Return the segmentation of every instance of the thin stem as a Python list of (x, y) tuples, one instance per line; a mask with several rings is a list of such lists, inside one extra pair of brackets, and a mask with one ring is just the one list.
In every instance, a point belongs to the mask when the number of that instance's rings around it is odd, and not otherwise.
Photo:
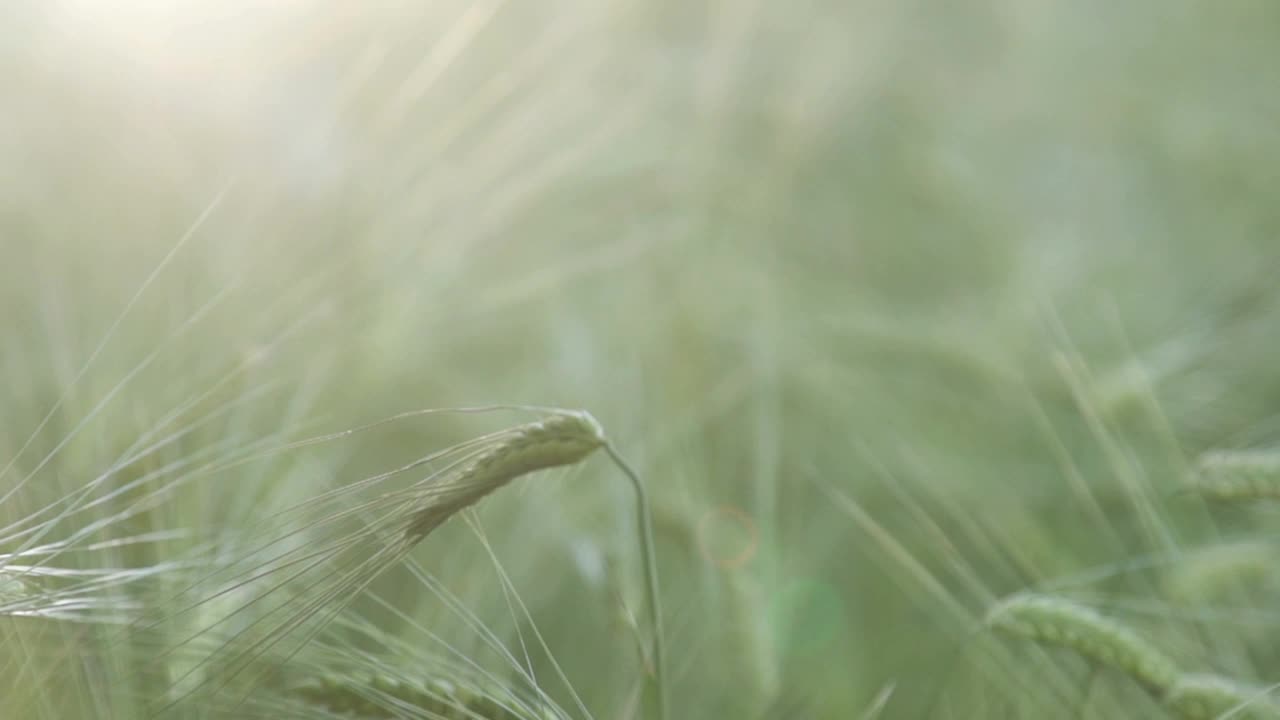
[(610, 442), (603, 446), (613, 461), (631, 481), (637, 496), (637, 516), (641, 542), (642, 562), (645, 567), (645, 579), (651, 626), (653, 634), (651, 692), (656, 695), (657, 720), (667, 720), (667, 697), (664, 673), (665, 644), (662, 627), (659, 586), (649, 502), (645, 488), (638, 475), (619, 454)]

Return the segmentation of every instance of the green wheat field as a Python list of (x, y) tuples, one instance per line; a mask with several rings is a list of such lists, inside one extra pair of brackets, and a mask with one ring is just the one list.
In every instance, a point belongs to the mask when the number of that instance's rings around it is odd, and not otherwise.
[(364, 3), (341, 0), (17, 0), (0, 7), (0, 717), (5, 720), (176, 719), (758, 720), (1280, 718), (1280, 202), (1280, 5), (1262, 2), (894, 2), (871, 0), (454, 0)]

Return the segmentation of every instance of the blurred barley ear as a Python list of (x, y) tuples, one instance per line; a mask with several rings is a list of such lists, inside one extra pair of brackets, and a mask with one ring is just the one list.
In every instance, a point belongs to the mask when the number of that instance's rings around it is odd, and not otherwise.
[(1273, 499), (1280, 498), (1280, 452), (1273, 450), (1216, 450), (1201, 455), (1197, 462), (1192, 489), (1204, 498), (1223, 502), (1251, 500), (1269, 498)]
[(1240, 720), (1280, 720), (1280, 708), (1267, 695), (1267, 691), (1247, 686), (1221, 676), (1189, 673), (1180, 677), (1164, 699), (1165, 706), (1176, 716), (1185, 720), (1216, 720), (1220, 718), (1236, 718)]
[(1127, 627), (1084, 606), (1060, 597), (1022, 593), (1008, 598), (995, 606), (987, 616), (988, 625), (1007, 634), (1045, 644), (1067, 648), (1100, 665), (1119, 670), (1129, 676), (1158, 698), (1171, 691), (1180, 677), (1180, 671), (1174, 662), (1145, 639)]
[(555, 720), (558, 716), (548, 708), (528, 704), (506, 689), (495, 687), (485, 687), (457, 678), (441, 678), (413, 681), (391, 674), (356, 676), (347, 673), (333, 673), (314, 677), (288, 692), (291, 698), (304, 706), (346, 716), (366, 718), (386, 718), (403, 717), (406, 711), (418, 716), (446, 718), (463, 717), (487, 720)]

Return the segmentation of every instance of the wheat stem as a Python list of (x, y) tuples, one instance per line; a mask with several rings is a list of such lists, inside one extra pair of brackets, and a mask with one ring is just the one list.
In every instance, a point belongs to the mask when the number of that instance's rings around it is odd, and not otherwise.
[(652, 702), (656, 707), (658, 720), (667, 720), (667, 697), (664, 673), (665, 643), (662, 629), (659, 584), (655, 556), (651, 514), (646, 490), (638, 475), (625, 461), (610, 442), (606, 442), (604, 448), (614, 462), (631, 481), (637, 497), (637, 519), (639, 527), (642, 562), (645, 567), (645, 579), (653, 637), (652, 660), (653, 668), (651, 688)]

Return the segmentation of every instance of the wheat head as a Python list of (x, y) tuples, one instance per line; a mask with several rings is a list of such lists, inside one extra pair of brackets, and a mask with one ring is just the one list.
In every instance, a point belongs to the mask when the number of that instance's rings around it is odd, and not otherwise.
[(1236, 720), (1280, 720), (1280, 708), (1265, 693), (1221, 676), (1189, 673), (1179, 678), (1164, 699), (1164, 704), (1175, 716), (1184, 720), (1217, 720), (1221, 718), (1232, 718)]
[(1070, 649), (1095, 662), (1124, 672), (1158, 697), (1170, 691), (1181, 674), (1174, 662), (1133, 631), (1089, 608), (1063, 598), (1027, 593), (1011, 596), (997, 605), (988, 613), (987, 622), (990, 627), (1023, 639)]
[(1192, 490), (1201, 496), (1215, 501), (1235, 501), (1268, 498), (1280, 498), (1280, 453), (1272, 450), (1219, 450), (1203, 454), (1197, 462), (1192, 482)]
[[(420, 542), (449, 519), (519, 477), (536, 471), (578, 463), (602, 447), (633, 482), (637, 493), (643, 557), (654, 637), (652, 667), (658, 717), (665, 717), (660, 616), (648, 504), (641, 481), (610, 446), (599, 423), (586, 411), (553, 410), (540, 419), (452, 447), (399, 468), (299, 504), (297, 511), (322, 509), (356, 491), (363, 491), (392, 476), (440, 459), (448, 464), (406, 488), (384, 493), (355, 507), (337, 509), (311, 523), (303, 519), (300, 527), (282, 529), (238, 566), (213, 597), (203, 598), (179, 612), (190, 611), (228, 593), (246, 591), (254, 596), (227, 616), (227, 620), (253, 605), (261, 608), (244, 628), (226, 634), (226, 620), (219, 620), (198, 633), (221, 633), (225, 640), (216, 652), (217, 662), (204, 661), (175, 680), (175, 687), (194, 681), (196, 687), (178, 692), (169, 709), (198, 693), (220, 690), (280, 646), (286, 660), (312, 640), (347, 605), (389, 567), (399, 562)], [(338, 529), (346, 520), (359, 520), (364, 526), (353, 532)], [(297, 594), (276, 593), (285, 583), (301, 588)], [(305, 542), (302, 533), (316, 536), (315, 542)], [(281, 574), (287, 576), (277, 584), (270, 579)], [(322, 438), (344, 436), (364, 428)], [(290, 517), (287, 509), (279, 519)]]
[(363, 676), (340, 673), (333, 673), (316, 677), (293, 689), (290, 695), (304, 705), (341, 715), (362, 718), (384, 718), (403, 717), (405, 713), (417, 716), (445, 719), (466, 718), (475, 720), (558, 720), (551, 710), (532, 706), (506, 690), (484, 687), (456, 679), (436, 679), (413, 681), (390, 674), (378, 674)]
[(603, 430), (598, 422), (586, 411), (560, 411), (543, 419), (513, 428), (503, 434), (503, 439), (486, 448), (458, 471), (449, 492), (429, 495), (419, 501), (410, 513), (410, 521), (403, 534), (408, 544), (415, 544), (450, 517), (520, 476), (542, 469), (576, 464), (607, 443)]

